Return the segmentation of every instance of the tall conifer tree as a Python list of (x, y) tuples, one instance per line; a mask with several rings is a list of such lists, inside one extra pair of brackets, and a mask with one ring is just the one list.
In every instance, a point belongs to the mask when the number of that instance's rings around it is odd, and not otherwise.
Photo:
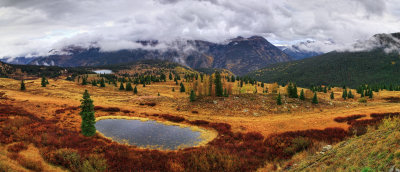
[(81, 127), (81, 131), (84, 136), (93, 136), (96, 132), (95, 123), (95, 113), (94, 109), (93, 100), (91, 99), (89, 94), (87, 90), (84, 91), (83, 97), (81, 101), (81, 107), (80, 105), (81, 110), (80, 115), (82, 119)]

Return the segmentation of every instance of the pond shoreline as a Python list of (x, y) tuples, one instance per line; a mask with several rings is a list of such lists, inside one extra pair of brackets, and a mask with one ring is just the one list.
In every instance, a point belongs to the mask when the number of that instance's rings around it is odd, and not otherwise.
[(148, 121), (153, 121), (164, 125), (173, 126), (177, 126), (181, 128), (188, 128), (192, 131), (201, 133), (199, 137), (201, 141), (194, 144), (196, 145), (188, 147), (180, 148), (179, 148), (175, 150), (167, 149), (163, 149), (162, 147), (150, 146), (145, 147), (141, 146), (133, 145), (127, 143), (123, 143), (115, 141), (113, 138), (105, 136), (104, 134), (99, 131), (95, 131), (101, 136), (112, 141), (117, 143), (135, 147), (139, 149), (150, 149), (162, 151), (178, 151), (187, 148), (194, 148), (204, 146), (206, 145), (213, 140), (218, 137), (218, 132), (212, 129), (208, 128), (204, 128), (197, 126), (195, 126), (188, 124), (177, 123), (168, 121), (163, 121), (147, 118), (140, 117), (124, 116), (102, 116), (96, 118), (96, 122), (99, 121), (109, 119), (117, 119), (134, 120), (138, 120), (143, 122)]

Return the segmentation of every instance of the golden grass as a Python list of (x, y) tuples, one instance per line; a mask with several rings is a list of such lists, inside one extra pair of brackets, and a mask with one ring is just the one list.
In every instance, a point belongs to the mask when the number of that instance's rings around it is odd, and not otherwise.
[(13, 172), (28, 172), (33, 170), (31, 169), (35, 169), (40, 171), (49, 172), (61, 172), (66, 171), (59, 167), (58, 167), (51, 165), (44, 160), (40, 154), (39, 150), (35, 147), (33, 145), (29, 145), (27, 150), (24, 150), (18, 153), (18, 159), (13, 160), (7, 156), (11, 154), (7, 152), (7, 146), (4, 146), (0, 145), (0, 171)]

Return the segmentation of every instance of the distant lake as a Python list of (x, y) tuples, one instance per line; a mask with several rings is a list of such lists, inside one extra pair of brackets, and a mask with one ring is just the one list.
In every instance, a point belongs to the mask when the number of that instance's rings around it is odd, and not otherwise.
[(102, 70), (94, 70), (95, 73), (100, 74), (111, 74), (112, 72), (112, 70), (104, 69)]
[(97, 130), (105, 136), (110, 138), (120, 143), (127, 143), (131, 145), (135, 145), (140, 147), (157, 148), (163, 149), (176, 150), (182, 148), (197, 146), (196, 145), (203, 140), (200, 138), (201, 134), (199, 131), (194, 131), (189, 127), (183, 127), (172, 125), (168, 125), (151, 120), (147, 121), (136, 120), (126, 119), (105, 119), (97, 121), (95, 125)]

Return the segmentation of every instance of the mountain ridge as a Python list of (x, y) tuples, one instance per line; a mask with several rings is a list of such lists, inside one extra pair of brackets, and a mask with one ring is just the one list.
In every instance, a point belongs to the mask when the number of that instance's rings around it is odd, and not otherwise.
[(90, 47), (86, 49), (73, 48), (62, 54), (36, 58), (30, 61), (21, 58), (17, 59), (21, 63), (25, 62), (32, 65), (43, 65), (69, 67), (84, 66), (97, 66), (132, 62), (140, 60), (163, 60), (175, 62), (194, 68), (222, 68), (227, 69), (238, 75), (243, 75), (251, 71), (259, 69), (269, 64), (290, 61), (294, 59), (286, 54), (269, 42), (264, 37), (258, 36), (253, 36), (248, 38), (238, 37), (230, 40), (226, 43), (222, 44), (199, 40), (194, 40), (178, 41), (174, 42), (172, 46), (165, 49), (157, 49), (158, 41), (140, 41), (144, 48), (132, 49), (126, 49), (115, 51), (103, 51), (98, 47)]

